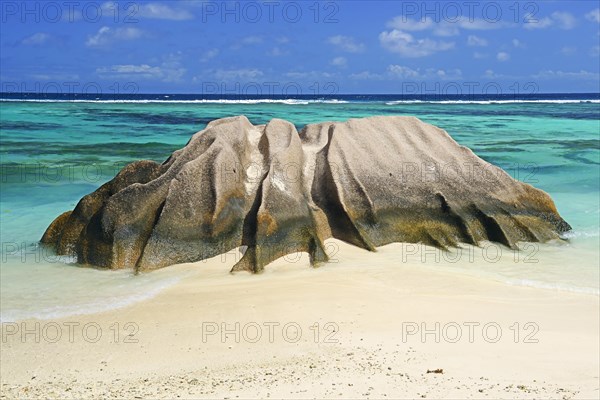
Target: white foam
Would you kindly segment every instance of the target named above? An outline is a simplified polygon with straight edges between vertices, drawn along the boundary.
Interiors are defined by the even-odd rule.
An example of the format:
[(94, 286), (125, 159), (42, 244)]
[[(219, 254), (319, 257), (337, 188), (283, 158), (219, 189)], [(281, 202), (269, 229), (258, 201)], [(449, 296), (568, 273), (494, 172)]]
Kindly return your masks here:
[(287, 99), (242, 99), (238, 100), (228, 99), (218, 99), (172, 100), (145, 99), (141, 100), (130, 99), (110, 100), (68, 99), (11, 99), (1, 98), (0, 102), (23, 102), (46, 103), (102, 103), (113, 104), (132, 103), (149, 104), (153, 103), (192, 104), (263, 104), (261, 103), (272, 104), (305, 105), (312, 103), (340, 103), (344, 101), (324, 100), (309, 100)]
[(584, 238), (588, 238), (599, 237), (600, 235), (600, 231), (596, 230), (597, 231), (578, 231), (572, 230), (561, 234), (561, 238), (565, 239)]
[(527, 279), (508, 279), (503, 282), (514, 286), (522, 286), (549, 290), (562, 291), (600, 296), (600, 289), (596, 288), (586, 287), (579, 287), (571, 285), (556, 283), (545, 282)]
[(103, 299), (97, 300), (93, 303), (71, 305), (73, 304), (64, 304), (56, 306), (33, 310), (15, 310), (3, 311), (0, 315), (0, 323), (13, 322), (28, 319), (36, 319), (45, 320), (62, 318), (79, 315), (93, 314), (123, 308), (128, 306), (154, 297), (164, 290), (180, 281), (181, 277), (172, 277), (140, 292), (124, 296), (112, 296)]
[[(329, 100), (311, 100), (310, 102), (316, 103), (335, 104), (344, 104), (349, 103), (349, 101), (333, 99)], [(368, 101), (363, 101), (366, 102), (370, 102)], [(356, 102), (358, 102), (357, 100)]]
[(600, 103), (600, 100), (574, 99), (570, 100), (444, 100), (434, 101), (412, 100), (401, 100), (386, 102), (385, 105), (412, 104), (426, 103), (439, 104), (520, 104), (524, 103), (539, 104), (537, 103), (543, 104), (547, 103), (552, 104), (569, 104), (592, 103), (596, 104)]
[[(175, 99), (171, 100), (155, 99), (86, 99), (14, 99), (0, 98), (0, 102), (22, 102), (45, 103), (95, 103), (118, 104), (138, 103), (143, 104), (162, 103), (185, 104), (280, 104), (293, 105), (326, 104), (369, 103), (381, 103), (383, 102), (387, 105), (412, 104), (525, 104), (579, 104), (583, 103), (600, 104), (600, 100), (595, 99), (543, 100), (396, 100), (392, 101), (374, 100), (351, 100), (351, 101), (336, 99), (222, 99), (197, 99), (191, 100)], [(163, 96), (163, 98), (169, 98), (169, 96)]]

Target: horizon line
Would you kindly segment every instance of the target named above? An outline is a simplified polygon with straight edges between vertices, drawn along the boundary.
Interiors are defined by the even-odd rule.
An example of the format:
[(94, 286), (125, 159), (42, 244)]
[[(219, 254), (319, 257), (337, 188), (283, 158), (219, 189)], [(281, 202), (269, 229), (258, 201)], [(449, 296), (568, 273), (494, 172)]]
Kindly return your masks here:
[(0, 95), (17, 95), (21, 94), (40, 95), (73, 95), (106, 96), (127, 96), (150, 95), (177, 95), (210, 96), (247, 96), (278, 97), (286, 96), (295, 97), (301, 96), (320, 97), (343, 96), (531, 96), (542, 95), (565, 94), (575, 94), (600, 95), (600, 91), (596, 92), (548, 92), (526, 93), (467, 93), (463, 94), (453, 93), (347, 93), (325, 94), (254, 94), (232, 93), (189, 93), (167, 92), (150, 92), (128, 93), (86, 93), (82, 92), (60, 93), (51, 92), (47, 93), (33, 92), (8, 92), (0, 91)]

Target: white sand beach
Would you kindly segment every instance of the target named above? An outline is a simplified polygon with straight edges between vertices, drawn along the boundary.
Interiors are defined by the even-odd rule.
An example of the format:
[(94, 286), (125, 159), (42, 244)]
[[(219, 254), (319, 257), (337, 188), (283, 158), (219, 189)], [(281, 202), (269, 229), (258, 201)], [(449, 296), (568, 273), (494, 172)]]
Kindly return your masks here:
[[(334, 261), (317, 269), (309, 268), (306, 253), (296, 262), (289, 256), (268, 266), (263, 274), (227, 273), (236, 260), (233, 253), (203, 262), (173, 267), (151, 273), (183, 276), (182, 280), (151, 299), (109, 312), (58, 319), (3, 324), (1, 355), (1, 398), (357, 398), (594, 399), (599, 398), (599, 296), (514, 286), (461, 274), (428, 268), (416, 262), (402, 262), (395, 256), (401, 251), (400, 244), (387, 245), (372, 254), (335, 240), (327, 240), (327, 246), (336, 251)], [(231, 332), (223, 338), (224, 329)]]

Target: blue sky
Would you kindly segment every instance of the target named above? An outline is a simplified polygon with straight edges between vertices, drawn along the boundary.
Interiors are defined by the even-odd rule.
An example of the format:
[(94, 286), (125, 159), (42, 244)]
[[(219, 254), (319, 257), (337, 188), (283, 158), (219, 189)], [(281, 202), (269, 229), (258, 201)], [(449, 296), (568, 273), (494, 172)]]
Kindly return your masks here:
[(301, 1), (230, 1), (72, 2), (59, 0), (51, 2), (4, 1), (0, 3), (1, 33), (0, 75), (3, 90), (122, 93), (247, 93), (251, 94), (418, 93), (463, 93), (600, 92), (600, 14), (598, 1), (481, 2), (477, 1), (432, 2), (414, 1)]

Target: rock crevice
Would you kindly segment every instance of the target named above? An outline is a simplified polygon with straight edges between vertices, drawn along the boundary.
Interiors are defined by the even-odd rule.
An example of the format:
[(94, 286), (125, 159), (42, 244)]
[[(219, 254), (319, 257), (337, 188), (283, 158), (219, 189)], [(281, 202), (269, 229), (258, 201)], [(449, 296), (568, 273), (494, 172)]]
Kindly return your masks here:
[(513, 179), (502, 170), (477, 157), (471, 150), (457, 144), (445, 131), (411, 117), (375, 117), (307, 125), (300, 133), (290, 122), (275, 119), (264, 125), (254, 126), (243, 116), (215, 120), (193, 136), (184, 148), (176, 151), (162, 164), (141, 160), (128, 165), (113, 179), (82, 199), (73, 211), (63, 213), (51, 223), (40, 241), (62, 254), (77, 255), (78, 262), (111, 269), (129, 268), (144, 271), (184, 262), (196, 262), (244, 245), (247, 251), (232, 271), (260, 272), (268, 263), (289, 253), (308, 252), (312, 265), (327, 261), (324, 240), (333, 237), (372, 251), (377, 247), (394, 242), (423, 243), (445, 249), (464, 243), (477, 245), (486, 239), (515, 249), (519, 241), (542, 242), (558, 238), (571, 228), (559, 215), (550, 197), (542, 191)]

